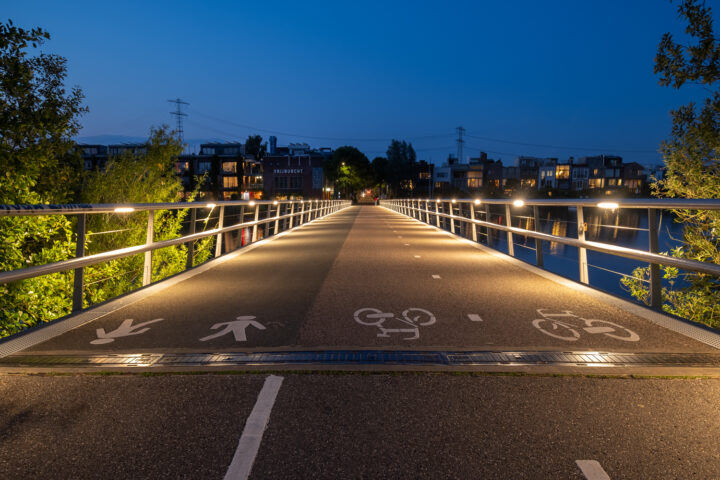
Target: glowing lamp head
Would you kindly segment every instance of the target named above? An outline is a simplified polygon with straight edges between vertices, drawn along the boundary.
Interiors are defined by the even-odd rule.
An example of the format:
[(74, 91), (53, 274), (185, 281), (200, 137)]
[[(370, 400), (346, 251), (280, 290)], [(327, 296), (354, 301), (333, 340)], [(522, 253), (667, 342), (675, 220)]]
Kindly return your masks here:
[(475, 205), (479, 205), (481, 204), (481, 200), (479, 199), (475, 199), (474, 202)]
[(216, 207), (217, 206), (216, 203), (208, 203), (207, 205), (206, 203), (206, 208), (212, 209)]
[(456, 203), (456, 199), (452, 199), (451, 201), (454, 205)]
[(619, 204), (616, 202), (601, 202), (596, 205), (600, 208), (609, 209), (610, 209), (614, 210), (618, 208), (619, 208)]
[(114, 209), (115, 214), (116, 213), (130, 213), (135, 211), (136, 210), (132, 207), (118, 207)]
[(254, 206), (255, 204), (255, 202), (254, 201), (250, 201), (249, 204), (249, 206)]
[(274, 202), (273, 200), (273, 205), (277, 205), (278, 203), (278, 202), (276, 199)]
[(513, 205), (517, 207), (521, 207), (525, 205), (525, 204), (524, 200), (518, 199), (513, 201)]

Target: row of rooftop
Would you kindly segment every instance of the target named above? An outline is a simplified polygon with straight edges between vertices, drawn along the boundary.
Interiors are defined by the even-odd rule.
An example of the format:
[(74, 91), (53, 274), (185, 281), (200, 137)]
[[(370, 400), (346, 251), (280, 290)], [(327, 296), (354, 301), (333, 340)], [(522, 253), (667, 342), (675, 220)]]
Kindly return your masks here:
[[(624, 163), (622, 157), (614, 155), (601, 155), (566, 159), (521, 156), (516, 158), (512, 166), (504, 166), (502, 160), (489, 159), (485, 153), (464, 163), (451, 156), (440, 167), (423, 160), (415, 163), (412, 176), (403, 182), (404, 194), (426, 196), (457, 194), (512, 195), (521, 191), (526, 194), (534, 191), (544, 195), (607, 195), (620, 193), (634, 195), (647, 194), (650, 177), (662, 178), (662, 167), (649, 169), (636, 162)], [(286, 146), (278, 146), (276, 137), (270, 136), (266, 154), (260, 160), (246, 151), (246, 145), (238, 142), (201, 144), (199, 154), (182, 154), (176, 160), (176, 171), (188, 191), (194, 189), (197, 176), (205, 175), (207, 179), (200, 189), (216, 199), (260, 198), (264, 195), (272, 198), (329, 196), (333, 186), (329, 185), (323, 174), (323, 164), (334, 152), (329, 148), (313, 148), (306, 143), (291, 143)], [(126, 153), (141, 154), (145, 152), (145, 144), (78, 145), (85, 161), (85, 169), (104, 168), (108, 158)]]

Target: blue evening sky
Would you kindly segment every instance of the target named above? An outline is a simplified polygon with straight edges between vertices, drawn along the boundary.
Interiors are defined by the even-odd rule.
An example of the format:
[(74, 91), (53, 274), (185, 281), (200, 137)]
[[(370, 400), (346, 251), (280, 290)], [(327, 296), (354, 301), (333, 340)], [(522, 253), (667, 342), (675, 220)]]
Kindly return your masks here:
[[(658, 86), (652, 63), (662, 34), (667, 31), (681, 36), (684, 25), (677, 15), (675, 5), (663, 0), (487, 1), (462, 2), (380, 1), (253, 1), (199, 2), (177, 1), (71, 1), (0, 0), (3, 16), (24, 27), (43, 26), (53, 37), (42, 49), (68, 58), (69, 84), (82, 87), (90, 112), (82, 119), (84, 139), (113, 136), (146, 137), (151, 125), (174, 124), (168, 99), (179, 97), (189, 102), (184, 136), (189, 143), (203, 140), (242, 141), (250, 134), (276, 135), (280, 145), (303, 140), (316, 147), (355, 145), (371, 158), (384, 153), (392, 137), (413, 142), (419, 158), (439, 163), (457, 151), (455, 127), (466, 127), (465, 157), (484, 151), (510, 165), (517, 154), (566, 157), (609, 153), (645, 164), (661, 163), (658, 145), (670, 132), (669, 110), (708, 93), (696, 85), (677, 90)], [(719, 1), (708, 2), (720, 13)]]

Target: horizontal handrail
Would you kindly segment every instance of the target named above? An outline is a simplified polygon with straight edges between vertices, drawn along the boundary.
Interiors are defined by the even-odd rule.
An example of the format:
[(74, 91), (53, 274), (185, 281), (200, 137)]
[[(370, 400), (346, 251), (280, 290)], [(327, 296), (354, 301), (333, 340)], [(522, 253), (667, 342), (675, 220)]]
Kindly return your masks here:
[[(408, 200), (435, 203), (443, 202), (470, 203), (477, 205), (487, 204), (521, 206), (575, 207), (576, 206), (606, 208), (608, 204), (616, 204), (618, 208), (654, 208), (659, 209), (720, 210), (720, 199), (676, 199), (672, 198), (642, 199), (615, 199), (609, 198), (597, 199), (550, 199), (546, 198), (538, 199), (491, 199), (479, 198), (431, 199), (417, 198)], [(385, 200), (384, 204), (396, 200)], [(515, 205), (519, 200), (523, 205)]]
[[(191, 208), (212, 208), (224, 206), (244, 206), (290, 204), (315, 203), (332, 201), (336, 200), (293, 200), (273, 201), (251, 200), (236, 200), (231, 201), (187, 202), (157, 203), (131, 203), (109, 204), (65, 204), (61, 205), (49, 204), (40, 204), (36, 205), (24, 204), (0, 205), (0, 216), (33, 216), (63, 214), (81, 214), (86, 213), (90, 214), (109, 213), (129, 213), (154, 210), (173, 210)], [(133, 209), (119, 212), (118, 209)]]
[(720, 265), (687, 259), (678, 258), (660, 254), (603, 243), (558, 236), (515, 227), (509, 227), (505, 225), (439, 212), (437, 214), (434, 210), (420, 209), (415, 209), (424, 214), (429, 214), (473, 224), (484, 227), (538, 239), (591, 250), (615, 255), (650, 263), (666, 265), (713, 275), (720, 276)]
[[(478, 241), (477, 226), (508, 233), (508, 254), (514, 256), (513, 234), (535, 239), (536, 265), (543, 268), (542, 241), (549, 241), (578, 248), (580, 276), (581, 283), (589, 284), (587, 250), (595, 251), (648, 263), (650, 267), (650, 306), (660, 309), (662, 305), (661, 265), (677, 267), (681, 269), (720, 277), (720, 264), (670, 256), (659, 253), (659, 229), (657, 219), (657, 210), (720, 210), (720, 199), (576, 199), (429, 199), (386, 199), (383, 204), (398, 212), (426, 223), (441, 227), (441, 217), (446, 228), (449, 219), (449, 231), (454, 234), (456, 221), (472, 227), (472, 241)], [(648, 219), (649, 247), (648, 251), (585, 240), (587, 227), (583, 211), (591, 208), (615, 210), (620, 209), (647, 209)], [(537, 207), (564, 207), (576, 209), (578, 232), (577, 238), (552, 235), (537, 231), (540, 219)], [(512, 210), (531, 207), (533, 213), (531, 217), (522, 217), (534, 220), (535, 230), (513, 227), (511, 222)], [(504, 205), (505, 225), (489, 221), (490, 205)], [(485, 221), (475, 218), (476, 213), (486, 213)]]
[[(299, 210), (281, 215), (275, 215), (265, 218), (191, 234), (168, 240), (148, 243), (41, 265), (27, 267), (19, 270), (0, 272), (0, 285), (11, 282), (84, 267), (112, 260), (194, 241), (204, 238), (246, 228), (277, 222), (291, 218), (325, 212), (323, 216), (350, 205), (350, 201), (332, 200), (306, 200), (304, 201), (267, 201), (263, 202), (241, 201), (218, 202), (210, 205), (206, 202), (151, 204), (123, 204), (122, 207), (131, 207), (139, 211), (148, 211), (193, 208), (211, 208), (232, 205), (258, 207), (263, 204), (272, 207), (281, 204), (320, 204), (315, 208)], [(58, 205), (56, 209), (34, 209), (13, 211), (5, 209), (11, 215), (40, 215), (102, 213), (114, 212), (120, 205)], [(42, 207), (37, 204), (30, 207)]]

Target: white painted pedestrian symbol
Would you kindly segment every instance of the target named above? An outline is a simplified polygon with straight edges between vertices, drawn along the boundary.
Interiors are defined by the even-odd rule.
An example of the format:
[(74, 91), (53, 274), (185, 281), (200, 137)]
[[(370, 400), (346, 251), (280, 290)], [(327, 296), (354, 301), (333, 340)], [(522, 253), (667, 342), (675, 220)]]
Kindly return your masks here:
[[(374, 308), (361, 308), (354, 313), (354, 318), (357, 323), (367, 326), (377, 326), (381, 331), (376, 335), (379, 337), (389, 337), (391, 333), (408, 333), (413, 335), (403, 340), (414, 340), (419, 338), (419, 327), (431, 325), (436, 322), (435, 316), (429, 311), (419, 308), (410, 308), (402, 312), (401, 318), (395, 317), (394, 313), (386, 313)], [(384, 325), (386, 321), (399, 322), (405, 325), (401, 328), (386, 328)]]
[(212, 330), (216, 330), (224, 326), (224, 329), (216, 333), (200, 339), (200, 341), (206, 341), (223, 336), (232, 332), (236, 341), (241, 342), (247, 341), (246, 330), (247, 326), (252, 326), (260, 330), (264, 330), (267, 328), (255, 320), (256, 316), (240, 316), (234, 321), (226, 322), (214, 324), (211, 328)]
[(584, 331), (590, 334), (600, 334), (614, 339), (631, 342), (636, 342), (640, 340), (639, 335), (632, 331), (620, 325), (608, 321), (596, 319), (586, 319), (574, 314), (572, 311), (566, 310), (555, 313), (547, 309), (537, 309), (537, 313), (543, 318), (538, 318), (532, 321), (533, 326), (543, 333), (552, 337), (568, 341), (577, 341), (580, 337), (580, 331)]
[(145, 326), (163, 320), (163, 318), (159, 318), (134, 325), (132, 325), (133, 319), (125, 319), (117, 329), (109, 332), (106, 332), (104, 328), (100, 328), (96, 329), (97, 339), (91, 341), (90, 344), (105, 344), (113, 342), (117, 338), (142, 334), (149, 330), (149, 328)]

